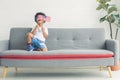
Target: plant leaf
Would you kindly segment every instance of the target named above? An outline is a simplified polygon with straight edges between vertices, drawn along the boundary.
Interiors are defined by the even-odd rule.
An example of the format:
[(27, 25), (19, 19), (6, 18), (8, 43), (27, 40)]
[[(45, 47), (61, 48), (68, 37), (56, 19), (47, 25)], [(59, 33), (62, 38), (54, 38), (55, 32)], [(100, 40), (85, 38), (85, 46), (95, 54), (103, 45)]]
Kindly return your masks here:
[(101, 18), (100, 17), (100, 22), (104, 22), (106, 20), (106, 16), (105, 16)]
[(110, 7), (108, 10), (108, 14), (112, 13), (113, 11), (117, 11), (117, 8), (115, 7)]
[(98, 2), (100, 2), (100, 0), (95, 0)]
[(100, 3), (99, 6), (95, 9), (97, 10), (101, 10), (103, 7)]
[(120, 18), (119, 14), (113, 15), (116, 17), (114, 18), (118, 18), (116, 19)]
[(102, 7), (99, 3), (99, 6), (95, 9), (98, 10), (102, 9)]
[(97, 2), (102, 3), (110, 2), (112, 0), (97, 0)]
[(106, 4), (102, 3), (103, 4), (99, 4), (99, 6), (95, 9), (97, 10), (101, 10), (102, 9), (107, 10), (107, 9), (109, 5), (110, 4)]
[(107, 0), (105, 1), (110, 2), (112, 0)]
[(112, 13), (111, 15), (107, 17), (107, 21), (111, 23), (114, 23), (115, 21), (115, 19)]
[(108, 2), (112, 1), (110, 0), (105, 0), (105, 3)]

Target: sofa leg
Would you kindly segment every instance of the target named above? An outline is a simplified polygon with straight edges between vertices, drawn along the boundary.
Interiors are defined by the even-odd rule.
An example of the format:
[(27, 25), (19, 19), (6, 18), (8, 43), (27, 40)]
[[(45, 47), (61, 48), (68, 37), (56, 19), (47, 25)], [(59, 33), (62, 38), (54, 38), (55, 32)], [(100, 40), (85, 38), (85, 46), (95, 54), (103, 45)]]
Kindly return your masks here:
[(8, 66), (5, 66), (4, 69), (2, 76), (2, 78), (5, 78), (8, 70)]
[(18, 69), (19, 68), (15, 67), (15, 71), (17, 74)]
[(107, 67), (110, 77), (111, 78), (112, 78), (112, 74), (110, 66)]
[(103, 69), (102, 65), (101, 67), (100, 65), (100, 71), (104, 70)]

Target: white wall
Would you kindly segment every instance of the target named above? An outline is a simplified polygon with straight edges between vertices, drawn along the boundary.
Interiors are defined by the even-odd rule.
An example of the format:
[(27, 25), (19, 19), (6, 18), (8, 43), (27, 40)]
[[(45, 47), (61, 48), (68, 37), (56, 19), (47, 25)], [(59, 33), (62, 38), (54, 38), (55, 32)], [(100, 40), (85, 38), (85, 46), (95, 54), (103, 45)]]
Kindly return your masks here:
[[(98, 5), (96, 1), (97, 0), (0, 0), (0, 34), (0, 40), (8, 39), (9, 37), (9, 31), (11, 27), (34, 27), (35, 23), (34, 20), (34, 16), (36, 12), (43, 12), (50, 16), (51, 16), (52, 19), (50, 23), (46, 23), (44, 24), (48, 27), (63, 27), (67, 28), (72, 27), (103, 27), (108, 28), (105, 26), (109, 26), (105, 23), (99, 23), (99, 18), (101, 14), (100, 14), (101, 12), (100, 11), (96, 11), (96, 8)], [(120, 1), (118, 0), (117, 0), (115, 1)]]

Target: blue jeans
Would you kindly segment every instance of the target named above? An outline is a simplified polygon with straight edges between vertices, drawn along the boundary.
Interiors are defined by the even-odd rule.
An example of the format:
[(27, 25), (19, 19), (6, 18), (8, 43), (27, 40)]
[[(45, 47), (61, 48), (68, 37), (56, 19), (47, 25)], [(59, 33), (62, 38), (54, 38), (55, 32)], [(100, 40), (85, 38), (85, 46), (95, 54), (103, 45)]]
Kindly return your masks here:
[(35, 49), (40, 49), (47, 48), (45, 42), (40, 40), (36, 38), (33, 38), (32, 41), (32, 45), (34, 48)]

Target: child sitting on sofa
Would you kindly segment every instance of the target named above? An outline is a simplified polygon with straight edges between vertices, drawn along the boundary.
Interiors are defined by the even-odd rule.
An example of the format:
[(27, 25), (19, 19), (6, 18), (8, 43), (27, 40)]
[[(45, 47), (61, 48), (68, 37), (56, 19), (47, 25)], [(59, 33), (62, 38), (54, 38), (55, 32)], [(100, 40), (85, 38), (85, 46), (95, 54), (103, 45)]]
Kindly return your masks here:
[(46, 16), (44, 13), (40, 12), (36, 14), (35, 17), (35, 21), (37, 24), (33, 29), (32, 31), (27, 34), (27, 50), (29, 51), (38, 50), (36, 51), (40, 50), (43, 51), (47, 51), (47, 47), (45, 43), (45, 41), (48, 36), (48, 29), (44, 26), (43, 25), (46, 21), (49, 22), (50, 21), (50, 17)]

